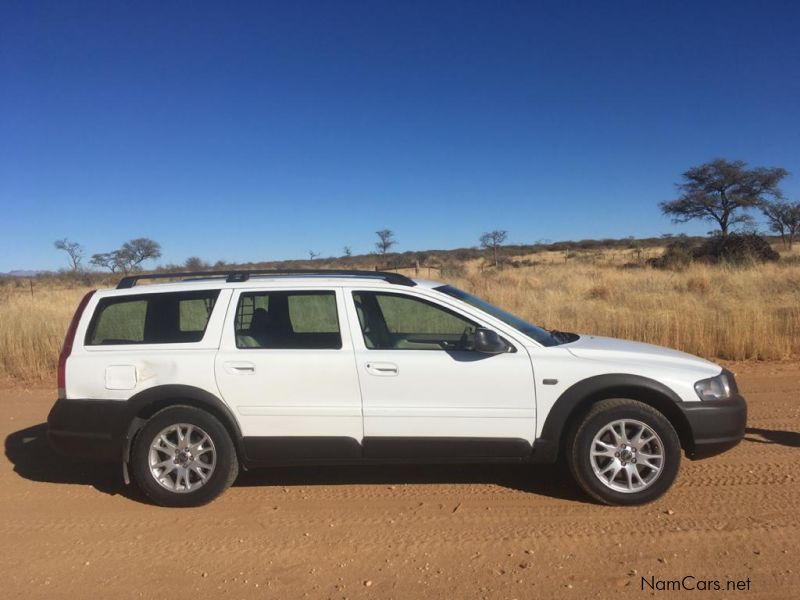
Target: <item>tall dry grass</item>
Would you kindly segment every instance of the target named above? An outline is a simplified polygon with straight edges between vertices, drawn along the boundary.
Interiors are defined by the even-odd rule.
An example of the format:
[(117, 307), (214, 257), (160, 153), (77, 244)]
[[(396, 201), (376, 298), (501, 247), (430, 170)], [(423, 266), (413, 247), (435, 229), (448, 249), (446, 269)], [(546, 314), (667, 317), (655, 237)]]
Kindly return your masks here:
[(0, 289), (0, 378), (9, 378), (27, 380), (39, 379), (54, 376), (60, 350), (69, 321), (79, 301), (87, 289), (37, 285), (31, 294), (30, 288), (6, 286)]
[[(672, 347), (709, 358), (774, 360), (800, 356), (800, 262), (739, 268), (712, 267), (696, 265), (683, 272), (662, 271), (649, 268), (625, 269), (611, 263), (541, 261), (537, 266), (497, 271), (490, 269), (480, 271), (477, 261), (466, 265), (462, 275), (447, 280), (533, 322), (550, 328), (631, 339)], [(28, 287), (7, 286), (0, 288), (0, 378), (31, 380), (53, 377), (63, 336), (74, 308), (88, 288), (36, 284), (32, 294)]]
[(472, 272), (454, 283), (486, 299), (547, 328), (631, 339), (675, 348), (709, 358), (775, 360), (800, 356), (800, 266), (776, 264), (739, 268), (696, 265), (680, 273), (649, 268), (630, 269), (582, 264), (573, 264), (500, 271), (493, 274)]

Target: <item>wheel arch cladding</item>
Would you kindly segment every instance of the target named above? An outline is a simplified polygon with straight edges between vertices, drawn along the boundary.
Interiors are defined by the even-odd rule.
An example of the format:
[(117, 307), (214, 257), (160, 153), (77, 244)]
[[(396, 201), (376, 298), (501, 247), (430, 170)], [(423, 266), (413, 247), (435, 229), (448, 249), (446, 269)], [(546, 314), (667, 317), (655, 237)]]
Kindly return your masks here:
[(675, 429), (684, 450), (691, 450), (693, 446), (691, 430), (688, 421), (678, 406), (683, 401), (671, 389), (659, 382), (645, 377), (627, 374), (605, 374), (588, 378), (575, 383), (561, 394), (547, 415), (540, 438), (535, 446), (541, 453), (541, 461), (555, 461), (563, 450), (570, 427), (582, 418), (597, 401), (613, 398), (625, 398), (639, 401), (652, 407), (662, 413)]
[(244, 457), (241, 430), (231, 410), (217, 396), (203, 389), (185, 385), (170, 384), (147, 389), (133, 396), (127, 401), (129, 405), (129, 421), (125, 437), (124, 456), (125, 460), (129, 461), (134, 439), (149, 418), (160, 411), (173, 406), (187, 406), (204, 410), (219, 420), (230, 436), (240, 460)]

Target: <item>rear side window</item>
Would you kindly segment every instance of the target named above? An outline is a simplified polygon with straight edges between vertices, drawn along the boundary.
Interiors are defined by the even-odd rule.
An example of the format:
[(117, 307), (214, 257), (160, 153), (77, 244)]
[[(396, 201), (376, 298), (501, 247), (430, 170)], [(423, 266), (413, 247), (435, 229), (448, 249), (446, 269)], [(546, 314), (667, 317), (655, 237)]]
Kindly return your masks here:
[(335, 293), (331, 291), (272, 291), (266, 292), (243, 293), (240, 297), (235, 318), (236, 347), (243, 349), (265, 348), (276, 349), (340, 349), (342, 345), (337, 312)]
[(102, 298), (99, 302), (89, 327), (85, 341), (86, 345), (145, 344), (164, 343), (188, 343), (201, 341), (220, 291), (219, 290), (199, 291), (136, 295)]

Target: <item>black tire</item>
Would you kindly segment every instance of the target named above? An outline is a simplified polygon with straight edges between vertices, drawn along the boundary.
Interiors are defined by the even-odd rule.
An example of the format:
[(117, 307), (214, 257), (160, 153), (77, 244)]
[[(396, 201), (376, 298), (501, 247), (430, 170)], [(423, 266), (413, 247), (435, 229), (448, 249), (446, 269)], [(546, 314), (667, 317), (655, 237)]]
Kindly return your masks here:
[[(644, 403), (629, 399), (608, 399), (596, 403), (579, 423), (575, 424), (567, 441), (566, 456), (573, 478), (586, 493), (603, 503), (611, 505), (637, 505), (651, 502), (665, 493), (676, 479), (681, 459), (681, 447), (679, 438), (674, 428), (662, 413)], [(618, 421), (627, 419), (644, 424), (658, 435), (649, 446), (639, 452), (658, 452), (658, 447), (662, 448), (663, 459), (651, 461), (662, 466), (658, 470), (647, 467), (649, 460), (640, 458), (637, 469), (643, 485), (646, 480), (647, 485), (638, 491), (619, 491), (611, 486), (627, 486), (627, 474), (623, 470), (611, 481), (605, 484), (595, 472), (590, 454), (595, 437), (609, 425)], [(610, 467), (608, 479), (623, 458), (599, 457), (597, 461), (599, 470)], [(635, 468), (630, 459), (625, 468)], [(635, 423), (630, 431), (637, 431)], [(614, 439), (609, 434), (608, 441)], [(602, 445), (595, 448), (603, 449)]]
[[(170, 507), (192, 507), (204, 505), (216, 498), (232, 485), (238, 475), (239, 465), (234, 445), (225, 427), (213, 416), (198, 408), (180, 405), (164, 409), (152, 416), (138, 433), (135, 439), (131, 456), (131, 472), (133, 479), (139, 488), (150, 500), (159, 505)], [(158, 482), (150, 467), (150, 456), (151, 446), (162, 431), (178, 424), (191, 425), (198, 428), (210, 438), (215, 454), (215, 464), (204, 484), (196, 473), (191, 474), (193, 481), (188, 482), (189, 491), (173, 491)], [(174, 484), (175, 475), (167, 475), (166, 484)], [(186, 482), (175, 487), (186, 490)], [(196, 490), (191, 490), (191, 485), (197, 485)]]

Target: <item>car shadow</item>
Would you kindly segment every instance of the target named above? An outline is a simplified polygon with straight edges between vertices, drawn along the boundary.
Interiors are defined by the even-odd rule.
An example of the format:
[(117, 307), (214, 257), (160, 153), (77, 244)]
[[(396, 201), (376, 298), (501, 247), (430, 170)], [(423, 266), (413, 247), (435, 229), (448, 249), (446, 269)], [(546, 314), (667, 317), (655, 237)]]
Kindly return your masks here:
[[(768, 444), (777, 444), (792, 447), (800, 447), (800, 433), (796, 432), (780, 430), (772, 430), (757, 428), (752, 428), (748, 427), (745, 431), (746, 435), (744, 439), (750, 442)], [(760, 436), (765, 439), (759, 439), (754, 436)]]
[(140, 497), (133, 487), (124, 485), (120, 465), (73, 460), (59, 455), (51, 446), (47, 438), (47, 425), (43, 423), (12, 433), (5, 438), (5, 456), (12, 464), (15, 473), (28, 480), (39, 482), (84, 485), (90, 485), (100, 492), (111, 495), (121, 495), (139, 501)]
[(239, 487), (262, 486), (294, 487), (299, 486), (383, 485), (492, 484), (519, 491), (544, 496), (584, 503), (591, 503), (570, 477), (565, 467), (554, 465), (502, 464), (379, 464), (275, 467), (242, 471), (234, 485)]
[[(585, 503), (590, 502), (571, 479), (565, 468), (558, 465), (502, 464), (401, 465), (384, 464), (348, 465), (273, 467), (241, 471), (234, 487), (271, 486), (307, 486), (437, 484), (492, 484), (528, 493)], [(19, 476), (32, 481), (65, 484), (88, 485), (105, 494), (120, 495), (136, 501), (147, 502), (134, 486), (127, 486), (123, 483), (120, 465), (71, 460), (56, 453), (49, 444), (46, 424), (42, 423), (7, 435), (5, 442), (5, 455)]]

